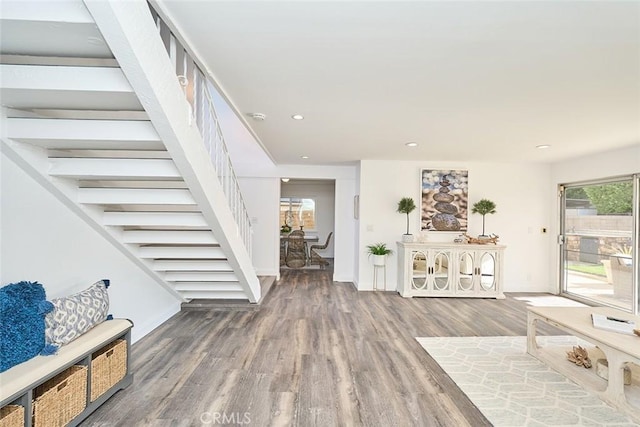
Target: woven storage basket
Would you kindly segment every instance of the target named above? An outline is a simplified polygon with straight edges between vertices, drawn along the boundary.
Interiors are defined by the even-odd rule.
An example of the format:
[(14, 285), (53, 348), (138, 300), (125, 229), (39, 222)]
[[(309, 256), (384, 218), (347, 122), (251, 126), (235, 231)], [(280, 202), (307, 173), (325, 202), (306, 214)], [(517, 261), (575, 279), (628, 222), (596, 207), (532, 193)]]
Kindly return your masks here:
[(0, 427), (24, 427), (24, 420), (25, 410), (23, 406), (17, 405), (6, 405), (0, 409)]
[(92, 354), (91, 371), (91, 403), (103, 394), (115, 384), (125, 377), (127, 370), (127, 344), (126, 340), (116, 340), (96, 352)]
[(84, 410), (86, 406), (87, 384), (87, 366), (72, 366), (36, 388), (35, 390), (33, 406), (33, 423), (34, 427), (60, 427), (66, 425)]

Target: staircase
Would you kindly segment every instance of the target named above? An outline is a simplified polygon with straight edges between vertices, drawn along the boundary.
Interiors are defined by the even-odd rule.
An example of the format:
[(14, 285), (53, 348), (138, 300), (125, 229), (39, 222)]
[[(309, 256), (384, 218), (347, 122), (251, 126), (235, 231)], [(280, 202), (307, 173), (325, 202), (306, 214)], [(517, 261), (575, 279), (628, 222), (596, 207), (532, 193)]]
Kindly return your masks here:
[(192, 110), (178, 82), (146, 3), (141, 1), (70, 0), (61, 2), (3, 2), (1, 13), (0, 63), (2, 115), (2, 152), (171, 293), (186, 301), (197, 299), (245, 300), (254, 303), (260, 301), (260, 285), (250, 260), (250, 230), (237, 222), (238, 202), (230, 205), (210, 154), (191, 114)]

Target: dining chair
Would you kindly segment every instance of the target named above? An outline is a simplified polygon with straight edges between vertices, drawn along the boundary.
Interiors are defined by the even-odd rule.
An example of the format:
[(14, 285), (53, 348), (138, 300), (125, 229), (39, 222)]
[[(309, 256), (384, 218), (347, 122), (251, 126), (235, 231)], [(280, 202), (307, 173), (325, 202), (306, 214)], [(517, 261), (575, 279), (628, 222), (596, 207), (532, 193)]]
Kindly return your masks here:
[(294, 230), (287, 236), (287, 242), (286, 265), (291, 268), (300, 268), (305, 266), (307, 261), (307, 256), (304, 237), (304, 231), (300, 230)]
[(310, 264), (312, 265), (317, 264), (322, 268), (329, 264), (327, 260), (318, 254), (317, 250), (323, 250), (327, 248), (330, 242), (333, 232), (330, 232), (327, 237), (326, 242), (322, 245), (310, 245)]

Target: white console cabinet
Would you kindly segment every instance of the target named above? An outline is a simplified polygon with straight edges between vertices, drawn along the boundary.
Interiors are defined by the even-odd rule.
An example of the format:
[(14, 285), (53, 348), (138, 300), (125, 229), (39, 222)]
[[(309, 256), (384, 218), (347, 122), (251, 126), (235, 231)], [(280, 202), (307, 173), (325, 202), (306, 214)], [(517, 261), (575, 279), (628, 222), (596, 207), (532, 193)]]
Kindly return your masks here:
[(398, 242), (398, 290), (403, 297), (423, 296), (428, 297), (470, 297), (503, 299), (503, 257), (505, 246), (488, 244), (440, 243), (410, 243)]

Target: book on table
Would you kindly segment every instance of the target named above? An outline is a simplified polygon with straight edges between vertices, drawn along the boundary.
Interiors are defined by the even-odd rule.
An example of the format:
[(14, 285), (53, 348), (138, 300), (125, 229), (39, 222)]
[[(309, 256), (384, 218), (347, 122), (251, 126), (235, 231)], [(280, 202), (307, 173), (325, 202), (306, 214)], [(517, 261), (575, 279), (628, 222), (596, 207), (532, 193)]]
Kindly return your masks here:
[(614, 316), (609, 316), (602, 314), (597, 314), (593, 313), (592, 318), (593, 326), (596, 328), (616, 332), (630, 335), (634, 335), (633, 331), (636, 327), (635, 321), (626, 319), (622, 317)]

